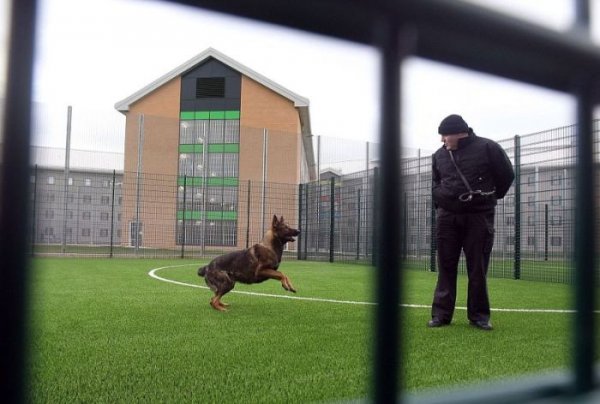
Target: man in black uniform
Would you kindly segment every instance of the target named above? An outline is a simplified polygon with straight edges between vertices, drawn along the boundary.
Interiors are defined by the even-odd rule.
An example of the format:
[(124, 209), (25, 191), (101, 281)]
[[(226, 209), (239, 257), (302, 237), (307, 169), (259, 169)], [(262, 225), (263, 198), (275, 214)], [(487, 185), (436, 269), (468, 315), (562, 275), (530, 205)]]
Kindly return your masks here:
[(428, 327), (440, 327), (450, 324), (455, 309), (458, 265), (462, 250), (465, 254), (468, 279), (467, 316), (471, 325), (484, 330), (491, 330), (489, 301), (486, 280), (489, 261), (494, 239), (494, 217), (497, 200), (503, 198), (514, 180), (514, 173), (512, 165), (504, 150), (494, 141), (477, 136), (460, 115), (450, 115), (442, 120), (438, 130), (444, 145), (432, 155), (432, 176), (433, 198), (437, 214), (436, 236), (439, 268), (437, 284), (435, 289), (432, 307), (432, 318), (428, 323)]

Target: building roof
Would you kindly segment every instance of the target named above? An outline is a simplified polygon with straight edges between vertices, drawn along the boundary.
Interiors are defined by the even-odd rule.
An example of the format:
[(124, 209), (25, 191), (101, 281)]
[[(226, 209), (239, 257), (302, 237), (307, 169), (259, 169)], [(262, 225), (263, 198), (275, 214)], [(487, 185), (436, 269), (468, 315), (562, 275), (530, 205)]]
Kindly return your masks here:
[(213, 48), (208, 48), (191, 59), (155, 80), (146, 86), (120, 101), (115, 104), (115, 108), (120, 112), (125, 113), (129, 111), (130, 105), (136, 102), (165, 84), (175, 78), (182, 75), (202, 62), (210, 58), (215, 59), (293, 102), (298, 111), (300, 121), (303, 144), (306, 155), (311, 180), (316, 179), (316, 168), (313, 148), (312, 143), (312, 133), (310, 121), (309, 106), (309, 100), (297, 94), (220, 52)]
[(149, 84), (131, 95), (115, 104), (115, 108), (121, 112), (127, 112), (131, 104), (137, 101), (173, 79), (183, 74), (209, 58), (213, 58), (225, 64), (235, 70), (261, 84), (284, 97), (294, 102), (294, 105), (299, 108), (309, 106), (309, 100), (297, 94), (251, 69), (238, 62), (213, 48), (209, 48)]

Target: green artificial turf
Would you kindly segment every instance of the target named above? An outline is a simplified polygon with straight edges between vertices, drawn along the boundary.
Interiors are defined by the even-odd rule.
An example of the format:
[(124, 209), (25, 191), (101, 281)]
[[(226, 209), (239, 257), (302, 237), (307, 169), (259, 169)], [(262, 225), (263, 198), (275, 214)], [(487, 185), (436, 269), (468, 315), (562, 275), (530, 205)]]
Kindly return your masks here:
[[(34, 259), (30, 276), (28, 391), (31, 402), (193, 402), (212, 403), (235, 402), (263, 402), (276, 403), (333, 401), (368, 397), (370, 390), (373, 334), (374, 268), (363, 266), (285, 260), (280, 269), (289, 276), (298, 291), (295, 295), (284, 291), (277, 281), (269, 281), (256, 285), (237, 285), (234, 291), (260, 294), (229, 293), (222, 301), (232, 304), (228, 313), (214, 311), (208, 304), (211, 293), (196, 274), (197, 262), (188, 260), (74, 259)], [(402, 340), (401, 372), (403, 388), (411, 392), (448, 387), (565, 368), (570, 365), (572, 314), (492, 311), (493, 332), (485, 332), (469, 326), (464, 309), (457, 309), (452, 326), (428, 330), (429, 307), (436, 278), (434, 273), (406, 271), (402, 302), (426, 307), (404, 309), (400, 320)], [(568, 309), (571, 305), (570, 288), (564, 285), (502, 279), (489, 279), (492, 307), (507, 309)], [(466, 278), (460, 277), (458, 306), (465, 306)], [(147, 272), (160, 267), (156, 275), (182, 284), (164, 282), (150, 277)], [(269, 296), (274, 294), (314, 300), (285, 299)]]

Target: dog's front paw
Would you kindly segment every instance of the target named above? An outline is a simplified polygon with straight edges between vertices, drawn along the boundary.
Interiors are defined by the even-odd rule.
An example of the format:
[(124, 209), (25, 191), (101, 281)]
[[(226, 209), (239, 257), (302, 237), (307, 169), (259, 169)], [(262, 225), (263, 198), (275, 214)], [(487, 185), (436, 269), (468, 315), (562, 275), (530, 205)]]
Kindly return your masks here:
[(296, 291), (294, 287), (289, 283), (287, 283), (282, 285), (285, 290), (291, 292), (296, 293)]

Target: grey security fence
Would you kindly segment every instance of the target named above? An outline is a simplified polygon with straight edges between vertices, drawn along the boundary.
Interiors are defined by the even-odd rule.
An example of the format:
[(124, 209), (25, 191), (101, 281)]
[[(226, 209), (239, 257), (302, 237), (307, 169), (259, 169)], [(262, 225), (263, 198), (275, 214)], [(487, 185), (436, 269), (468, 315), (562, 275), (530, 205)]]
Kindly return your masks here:
[(373, 259), (373, 207), (374, 193), (377, 169), (371, 170), (343, 176), (324, 176), (320, 181), (300, 185), (299, 192), (299, 223), (302, 234), (298, 253), (299, 259), (371, 263)]
[[(532, 134), (514, 137), (500, 142), (514, 164), (517, 178), (505, 198), (497, 203), (495, 242), (490, 270), (491, 276), (567, 283), (572, 281), (571, 255), (573, 251), (573, 241), (575, 136), (576, 126), (572, 125)], [(377, 172), (377, 168), (349, 175), (337, 175), (331, 171), (321, 174), (321, 181), (302, 185), (300, 189), (300, 223), (304, 232), (299, 258), (351, 262), (371, 262), (374, 245), (371, 235), (373, 230), (373, 199)], [(399, 250), (410, 268), (436, 271), (434, 227), (435, 219), (431, 196), (431, 155), (403, 158), (401, 167), (404, 183), (404, 193), (400, 210), (404, 230)], [(597, 138), (600, 121), (595, 121), (594, 132)]]
[[(71, 170), (65, 180), (64, 170), (34, 166), (31, 172), (31, 251), (33, 255), (44, 256), (52, 255), (86, 257), (209, 257), (234, 249), (245, 248), (261, 240), (274, 215), (283, 216), (291, 226), (298, 226), (297, 215), (298, 185), (243, 181), (233, 184), (225, 183), (202, 187), (185, 177), (130, 172)], [(296, 245), (290, 242), (286, 254), (296, 258)]]
[[(291, 225), (300, 227), (301, 234), (296, 243), (290, 243), (286, 253), (299, 259), (372, 264), (376, 246), (373, 237), (374, 199), (378, 173), (375, 144), (356, 142), (345, 144), (353, 153), (332, 152), (328, 141), (321, 139), (317, 145), (317, 155), (329, 167), (321, 170), (320, 180), (300, 185), (253, 181), (232, 181), (207, 186), (195, 177), (156, 175), (118, 170), (81, 168), (68, 170), (35, 165), (31, 173), (31, 253), (88, 256), (185, 257), (210, 256), (236, 248), (243, 248), (260, 241), (274, 214), (283, 215)], [(516, 179), (506, 197), (497, 205), (495, 242), (490, 270), (492, 276), (569, 283), (572, 279), (570, 260), (573, 249), (575, 126), (567, 126), (532, 134), (513, 137), (500, 142), (515, 165)], [(431, 197), (431, 155), (418, 152), (402, 160), (404, 187), (399, 211), (403, 230), (399, 251), (410, 268), (436, 271), (435, 230), (435, 217)], [(342, 175), (344, 162), (369, 169)], [(370, 163), (361, 164), (353, 156), (363, 155)], [(594, 130), (597, 135), (600, 121), (596, 121)], [(47, 159), (55, 167), (60, 165)]]

